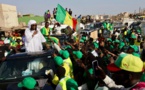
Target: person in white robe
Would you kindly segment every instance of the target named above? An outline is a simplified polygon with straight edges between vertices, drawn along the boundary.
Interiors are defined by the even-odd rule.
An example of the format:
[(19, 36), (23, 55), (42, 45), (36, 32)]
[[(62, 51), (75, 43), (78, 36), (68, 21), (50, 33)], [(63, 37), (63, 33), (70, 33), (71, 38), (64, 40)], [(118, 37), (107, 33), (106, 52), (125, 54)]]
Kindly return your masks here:
[(45, 39), (44, 37), (41, 33), (39, 29), (37, 28), (37, 24), (35, 20), (30, 20), (28, 23), (28, 27), (25, 31), (25, 38), (26, 36), (25, 40), (26, 38), (25, 43), (26, 52), (41, 52), (43, 49), (42, 43), (47, 41)]

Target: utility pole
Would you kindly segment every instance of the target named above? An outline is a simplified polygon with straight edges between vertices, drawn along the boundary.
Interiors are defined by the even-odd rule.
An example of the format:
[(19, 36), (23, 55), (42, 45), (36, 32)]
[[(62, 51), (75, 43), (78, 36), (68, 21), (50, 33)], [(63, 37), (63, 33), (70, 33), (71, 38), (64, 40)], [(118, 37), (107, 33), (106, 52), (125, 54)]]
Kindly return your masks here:
[(139, 15), (141, 11), (141, 10), (140, 6), (139, 9)]
[(134, 10), (134, 14), (136, 14), (136, 10)]

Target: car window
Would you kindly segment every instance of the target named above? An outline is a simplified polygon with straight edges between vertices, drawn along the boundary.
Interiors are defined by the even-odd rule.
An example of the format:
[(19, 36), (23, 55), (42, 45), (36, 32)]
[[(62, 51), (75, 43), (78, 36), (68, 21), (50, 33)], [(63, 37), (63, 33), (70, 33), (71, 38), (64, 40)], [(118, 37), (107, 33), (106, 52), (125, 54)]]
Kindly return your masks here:
[(13, 60), (7, 60), (4, 62), (0, 64), (0, 80), (8, 80), (17, 78), (21, 78), (27, 76), (44, 76), (45, 74), (45, 70), (52, 69), (55, 71), (55, 66), (52, 58), (50, 57), (52, 56), (43, 56), (45, 55), (41, 56), (41, 55), (39, 56), (25, 56), (25, 58), (21, 58)]

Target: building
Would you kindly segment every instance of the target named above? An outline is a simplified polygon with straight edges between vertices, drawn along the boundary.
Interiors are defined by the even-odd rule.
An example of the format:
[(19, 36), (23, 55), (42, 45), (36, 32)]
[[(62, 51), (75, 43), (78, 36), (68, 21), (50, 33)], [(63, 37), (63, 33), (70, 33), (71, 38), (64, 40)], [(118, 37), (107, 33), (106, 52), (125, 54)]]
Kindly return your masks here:
[(17, 12), (16, 6), (9, 5), (5, 4), (0, 4), (0, 27), (10, 28), (15, 27), (19, 26), (18, 25), (18, 21)]

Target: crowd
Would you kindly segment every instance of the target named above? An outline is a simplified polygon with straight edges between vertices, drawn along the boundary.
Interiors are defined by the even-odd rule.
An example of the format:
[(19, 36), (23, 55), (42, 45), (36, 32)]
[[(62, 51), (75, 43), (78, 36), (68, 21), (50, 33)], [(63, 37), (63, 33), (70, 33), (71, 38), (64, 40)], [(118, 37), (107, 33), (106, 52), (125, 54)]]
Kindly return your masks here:
[[(53, 57), (57, 71), (55, 72), (52, 70), (46, 70), (46, 74), (48, 78), (47, 82), (42, 89), (45, 90), (141, 90), (145, 89), (145, 85), (144, 80), (145, 82), (144, 69), (144, 62), (145, 60), (143, 47), (144, 45), (144, 40), (141, 36), (141, 30), (138, 28), (128, 28), (127, 24), (123, 30), (117, 30), (113, 29), (113, 26), (111, 22), (103, 21), (103, 28), (98, 29), (98, 38), (96, 39), (91, 38), (89, 34), (85, 33), (80, 34), (74, 31), (69, 35), (69, 39), (62, 46), (59, 39), (55, 37), (50, 37), (50, 31), (49, 24), (47, 21), (44, 26), (41, 30), (37, 29), (37, 24), (35, 20), (30, 20), (28, 24), (28, 28), (26, 29), (24, 34), (16, 32), (9, 33), (7, 37), (1, 36), (0, 41), (1, 58), (1, 62), (5, 60), (7, 55), (12, 52), (17, 53), (21, 52), (23, 46), (25, 46), (26, 52), (36, 52), (44, 50), (44, 46), (48, 50), (50, 45), (49, 41), (54, 48), (56, 53), (53, 53)], [(23, 81), (16, 85), (23, 90), (37, 90), (38, 83), (34, 78), (30, 77), (26, 77)], [(108, 30), (110, 33), (109, 37), (104, 37), (104, 30)], [(93, 62), (99, 62), (95, 67)], [(53, 31), (55, 27), (51, 30)], [(7, 53), (4, 52), (7, 51)]]
[[(53, 11), (53, 15), (52, 17), (50, 11), (51, 10), (47, 10), (44, 14), (45, 23), (46, 22), (51, 21), (50, 18), (53, 17), (55, 20), (56, 18), (57, 8), (54, 8)], [(69, 7), (69, 11), (67, 8), (65, 9), (69, 14), (70, 15), (72, 16), (72, 11)]]

